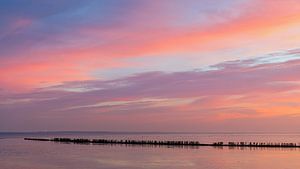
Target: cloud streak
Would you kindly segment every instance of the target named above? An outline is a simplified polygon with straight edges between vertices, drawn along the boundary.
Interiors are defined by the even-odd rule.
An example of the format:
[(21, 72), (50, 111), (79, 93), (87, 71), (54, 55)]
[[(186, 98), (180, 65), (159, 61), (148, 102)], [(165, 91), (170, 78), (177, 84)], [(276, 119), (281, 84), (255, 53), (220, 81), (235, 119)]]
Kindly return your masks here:
[[(14, 129), (14, 126), (7, 124), (6, 121), (12, 119), (17, 122), (24, 121), (19, 125), (28, 130), (33, 128), (46, 129), (57, 129), (62, 127), (69, 130), (75, 124), (82, 130), (96, 129), (123, 130), (139, 129), (152, 130), (156, 129), (178, 131), (231, 130), (237, 127), (242, 130), (258, 130), (254, 125), (264, 126), (262, 121), (266, 121), (268, 125), (279, 123), (278, 118), (287, 119), (293, 117), (298, 120), (300, 104), (298, 103), (300, 91), (300, 80), (298, 74), (300, 70), (300, 60), (296, 59), (265, 63), (273, 57), (279, 56), (269, 56), (263, 58), (226, 62), (214, 66), (216, 70), (200, 70), (170, 73), (160, 72), (149, 72), (112, 80), (95, 80), (70, 82), (60, 85), (37, 89), (31, 92), (11, 94), (2, 94), (0, 102), (1, 129)], [(247, 121), (248, 126), (239, 126), (241, 121)], [(264, 127), (260, 131), (269, 130), (269, 126)], [(285, 127), (281, 130), (293, 130), (293, 128)], [(280, 129), (274, 125), (274, 130)], [(295, 55), (291, 51), (289, 55)], [(139, 128), (140, 124), (144, 127)]]
[[(187, 67), (197, 68), (230, 60), (234, 60), (288, 49), (297, 48), (300, 33), (298, 29), (299, 25), (300, 5), (298, 0), (277, 1), (237, 0), (228, 2), (222, 1), (215, 3), (205, 0), (198, 1), (192, 0), (184, 1), (162, 1), (158, 2), (129, 0), (115, 1), (74, 1), (70, 2), (66, 0), (59, 3), (31, 1), (27, 3), (12, 1), (4, 1), (0, 4), (2, 13), (0, 20), (1, 29), (0, 40), (0, 87), (14, 91), (35, 88), (45, 86), (61, 84), (67, 81), (91, 80), (104, 79), (105, 75), (100, 72), (115, 70), (114, 74), (122, 74), (144, 64), (143, 59), (148, 59), (147, 64), (152, 64), (152, 71), (166, 71), (162, 63), (154, 62), (155, 58), (171, 58), (175, 55), (182, 60), (186, 60)], [(139, 63), (130, 62), (132, 58), (142, 59)], [(178, 67), (170, 62), (171, 66)]]

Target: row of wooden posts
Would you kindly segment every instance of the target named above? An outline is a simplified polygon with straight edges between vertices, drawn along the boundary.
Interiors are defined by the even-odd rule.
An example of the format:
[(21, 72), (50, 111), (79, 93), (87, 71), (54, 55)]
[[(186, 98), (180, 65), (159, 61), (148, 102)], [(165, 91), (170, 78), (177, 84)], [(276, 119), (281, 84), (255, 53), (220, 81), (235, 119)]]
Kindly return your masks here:
[(141, 145), (163, 145), (184, 146), (213, 146), (220, 147), (224, 146), (233, 147), (291, 147), (296, 148), (296, 147), (300, 148), (300, 144), (292, 143), (275, 143), (267, 142), (269, 143), (259, 142), (230, 142), (226, 143), (222, 142), (215, 142), (210, 144), (206, 144), (200, 143), (197, 141), (168, 141), (146, 140), (126, 140), (104, 139), (95, 139), (89, 140), (91, 139), (75, 138), (74, 139), (68, 138), (55, 138), (51, 139), (45, 138), (24, 138), (25, 140), (42, 141), (47, 141), (60, 142), (67, 143), (88, 144), (120, 144)]

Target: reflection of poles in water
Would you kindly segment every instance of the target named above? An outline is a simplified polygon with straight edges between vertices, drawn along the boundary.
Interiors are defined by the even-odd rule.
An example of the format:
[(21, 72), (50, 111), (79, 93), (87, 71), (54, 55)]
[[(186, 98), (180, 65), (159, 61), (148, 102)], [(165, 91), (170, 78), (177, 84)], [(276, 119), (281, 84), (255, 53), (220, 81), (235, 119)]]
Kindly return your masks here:
[(24, 140), (43, 141), (47, 141), (60, 142), (67, 143), (88, 144), (120, 144), (141, 145), (161, 145), (182, 146), (207, 146), (222, 147), (226, 146), (227, 147), (289, 147), (300, 148), (300, 144), (292, 143), (277, 143), (267, 142), (269, 143), (261, 142), (229, 142), (226, 144), (223, 142), (215, 142), (211, 144), (204, 144), (200, 143), (197, 141), (169, 141), (147, 140), (124, 140), (102, 139), (95, 139), (89, 140), (91, 139), (73, 138), (75, 139), (67, 138), (55, 138), (51, 139), (39, 138), (24, 138)]

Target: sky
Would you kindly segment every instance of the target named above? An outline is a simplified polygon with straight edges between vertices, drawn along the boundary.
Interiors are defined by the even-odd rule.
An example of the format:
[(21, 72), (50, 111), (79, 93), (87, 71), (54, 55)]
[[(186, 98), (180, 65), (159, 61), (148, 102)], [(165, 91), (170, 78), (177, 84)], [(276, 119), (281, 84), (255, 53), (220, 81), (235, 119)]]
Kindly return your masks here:
[(0, 131), (56, 131), (60, 130), (95, 131), (168, 131), (191, 132), (224, 132), (228, 131), (247, 132), (291, 132), (300, 131), (300, 0), (294, 0), (142, 0), (20, 0), (0, 0)]

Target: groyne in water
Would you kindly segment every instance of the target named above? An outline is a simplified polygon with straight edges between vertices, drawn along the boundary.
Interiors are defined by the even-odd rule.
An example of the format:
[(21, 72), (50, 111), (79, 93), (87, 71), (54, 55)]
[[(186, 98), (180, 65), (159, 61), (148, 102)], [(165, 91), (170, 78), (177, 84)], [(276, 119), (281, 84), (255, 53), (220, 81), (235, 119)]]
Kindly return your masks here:
[(282, 148), (286, 147), (287, 148), (300, 148), (300, 143), (287, 143), (257, 142), (226, 142), (228, 143), (220, 142), (215, 142), (210, 144), (206, 144), (200, 143), (197, 141), (168, 141), (146, 140), (124, 140), (102, 139), (91, 139), (73, 138), (75, 139), (67, 138), (51, 138), (53, 139), (45, 138), (24, 138), (24, 140), (39, 141), (44, 141), (59, 142), (66, 143), (87, 144), (116, 144), (137, 145), (159, 145), (180, 146), (204, 146), (225, 147), (267, 147)]

